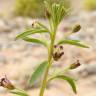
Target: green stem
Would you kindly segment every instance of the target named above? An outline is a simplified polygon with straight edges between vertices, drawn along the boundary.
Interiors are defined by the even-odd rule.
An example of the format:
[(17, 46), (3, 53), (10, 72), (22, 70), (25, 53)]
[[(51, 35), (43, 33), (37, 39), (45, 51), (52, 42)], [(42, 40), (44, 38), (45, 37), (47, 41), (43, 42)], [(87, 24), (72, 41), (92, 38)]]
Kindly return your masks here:
[(47, 82), (48, 84), (50, 80), (55, 77), (61, 74), (63, 74), (70, 70), (68, 66), (67, 68), (56, 73), (51, 76), (50, 75), (50, 79), (49, 77)]
[(48, 65), (44, 75), (44, 77), (41, 88), (39, 96), (43, 96), (46, 86), (48, 74), (50, 68), (52, 64), (52, 55), (54, 48), (55, 34), (57, 32), (54, 32), (53, 35), (51, 34), (52, 35), (51, 38), (51, 42), (48, 53)]

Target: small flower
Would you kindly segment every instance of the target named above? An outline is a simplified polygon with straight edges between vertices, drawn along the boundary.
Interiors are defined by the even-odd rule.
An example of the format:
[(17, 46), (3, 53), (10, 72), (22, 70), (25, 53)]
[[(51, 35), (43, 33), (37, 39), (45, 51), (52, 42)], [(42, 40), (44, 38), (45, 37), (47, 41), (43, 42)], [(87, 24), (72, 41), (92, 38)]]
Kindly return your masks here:
[(8, 79), (6, 76), (3, 78), (1, 78), (0, 82), (0, 86), (1, 86), (10, 90), (16, 89), (15, 88), (12, 84)]
[(58, 61), (64, 54), (63, 50), (63, 46), (59, 45), (61, 46), (57, 45), (54, 45), (55, 51), (53, 54), (53, 59), (56, 61)]
[(77, 68), (81, 65), (78, 59), (76, 62), (70, 65), (70, 69), (74, 69)]
[(59, 58), (61, 58), (64, 54), (64, 52), (61, 52), (58, 57)]
[(53, 59), (56, 61), (58, 61), (58, 53), (56, 51), (53, 55)]
[(75, 25), (72, 31), (74, 33), (78, 32), (79, 30), (80, 32), (81, 26), (82, 25), (78, 24), (76, 25)]

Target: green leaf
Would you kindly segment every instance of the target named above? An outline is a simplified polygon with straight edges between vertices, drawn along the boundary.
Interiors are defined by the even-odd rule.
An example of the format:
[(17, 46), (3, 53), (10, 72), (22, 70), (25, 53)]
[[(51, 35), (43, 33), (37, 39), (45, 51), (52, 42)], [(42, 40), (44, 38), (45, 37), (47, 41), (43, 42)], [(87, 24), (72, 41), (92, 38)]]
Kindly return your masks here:
[(29, 42), (41, 44), (45, 46), (47, 46), (47, 43), (41, 40), (35, 38), (25, 37), (24, 36), (23, 40)]
[(52, 6), (50, 5), (52, 5), (50, 1), (48, 0), (44, 0), (44, 4), (45, 6), (47, 11), (51, 14), (52, 12)]
[(29, 87), (31, 85), (32, 86), (37, 79), (43, 74), (46, 69), (48, 63), (46, 62), (48, 61), (45, 61), (40, 64), (39, 65), (35, 71), (33, 73), (29, 81)]
[(39, 26), (43, 29), (45, 29), (48, 33), (49, 31), (49, 30), (46, 26), (39, 22), (37, 22)]
[(10, 92), (10, 93), (15, 94), (19, 96), (30, 96), (23, 90), (16, 89), (11, 91)]
[(28, 30), (16, 36), (16, 39), (24, 38), (25, 37), (32, 34), (39, 33), (47, 33), (48, 31), (44, 29), (36, 28), (32, 28), (34, 29)]
[(66, 9), (64, 7), (64, 3), (60, 1), (58, 3), (54, 2), (56, 3), (49, 2), (49, 0), (45, 0), (44, 4), (45, 2), (45, 6), (47, 10), (51, 16), (50, 20), (52, 24), (51, 24), (55, 29), (57, 27), (63, 18), (67, 13)]
[(76, 42), (82, 42), (79, 40), (73, 40)]
[(71, 86), (74, 93), (77, 93), (76, 88), (76, 86), (74, 80), (70, 77), (62, 75), (58, 75), (54, 76), (47, 81), (50, 82), (52, 80), (57, 78), (58, 80), (58, 78), (61, 79), (66, 80), (70, 85)]
[(60, 44), (68, 44), (77, 46), (85, 48), (89, 48), (87, 45), (83, 44), (82, 45), (79, 41), (75, 40), (70, 40), (64, 39), (66, 40), (61, 40), (57, 43)]
[(58, 25), (61, 21), (65, 15), (66, 13), (63, 5), (61, 4), (63, 3), (58, 4), (54, 3), (53, 5), (52, 3), (52, 19), (54, 26), (55, 27), (59, 26)]

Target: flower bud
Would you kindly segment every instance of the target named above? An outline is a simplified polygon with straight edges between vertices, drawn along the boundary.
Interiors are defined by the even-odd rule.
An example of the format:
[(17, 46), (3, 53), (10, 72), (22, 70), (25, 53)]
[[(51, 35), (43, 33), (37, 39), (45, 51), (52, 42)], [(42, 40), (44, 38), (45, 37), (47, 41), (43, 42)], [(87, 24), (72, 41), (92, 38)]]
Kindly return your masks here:
[(64, 54), (64, 52), (61, 52), (58, 57), (59, 58), (61, 58)]
[(15, 88), (12, 84), (8, 79), (6, 76), (0, 80), (0, 86), (1, 86), (10, 90), (16, 89)]
[(78, 32), (81, 28), (81, 26), (82, 25), (79, 24), (75, 25), (72, 31), (74, 33)]
[(51, 15), (47, 10), (45, 12), (45, 16), (50, 19)]
[(57, 48), (58, 46), (59, 45), (54, 45), (54, 48)]
[(81, 65), (78, 59), (76, 62), (70, 65), (70, 69), (74, 69), (77, 68)]
[(63, 46), (61, 44), (60, 49), (63, 50)]
[(53, 58), (56, 62), (58, 59), (58, 53), (56, 51), (53, 55)]

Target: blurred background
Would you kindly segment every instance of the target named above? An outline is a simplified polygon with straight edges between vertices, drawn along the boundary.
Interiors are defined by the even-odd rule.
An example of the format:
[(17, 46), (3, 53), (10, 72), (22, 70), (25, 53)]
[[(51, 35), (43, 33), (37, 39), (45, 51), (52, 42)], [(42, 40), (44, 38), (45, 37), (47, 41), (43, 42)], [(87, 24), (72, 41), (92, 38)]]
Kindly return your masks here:
[[(4, 77), (5, 73), (9, 79), (13, 82), (13, 84), (26, 90), (29, 92), (30, 96), (38, 96), (40, 86), (41, 82), (40, 80), (36, 81), (36, 85), (35, 83), (33, 87), (28, 87), (27, 85), (27, 81), (29, 78), (31, 73), (33, 72), (39, 62), (40, 63), (43, 59), (47, 58), (47, 52), (45, 48), (43, 46), (34, 44), (27, 43), (21, 40), (15, 41), (14, 39), (16, 35), (30, 27), (31, 27), (31, 25), (34, 20), (38, 20), (45, 24), (47, 26), (48, 26), (48, 22), (45, 18), (44, 11), (44, 6), (43, 1), (45, 0), (0, 0), (0, 78)], [(88, 49), (84, 49), (72, 46), (66, 45), (64, 47), (65, 54), (62, 58), (58, 63), (53, 64), (52, 69), (49, 71), (53, 71), (57, 69), (66, 67), (67, 66), (76, 60), (79, 59), (82, 65), (78, 68), (74, 70), (67, 73), (69, 75), (75, 78), (76, 80), (77, 87), (78, 93), (77, 95), (74, 95), (70, 87), (66, 82), (58, 80), (51, 82), (48, 87), (45, 93), (45, 96), (96, 96), (96, 0), (61, 0), (64, 1), (64, 6), (67, 8), (71, 8), (71, 10), (68, 15), (64, 18), (63, 22), (59, 26), (57, 38), (63, 38), (66, 33), (70, 31), (71, 31), (71, 27), (75, 24), (81, 24), (82, 28), (79, 33), (77, 33), (69, 37), (69, 38), (74, 39), (78, 39), (84, 42), (90, 46), (90, 48)], [(0, 96), (13, 96), (8, 93), (5, 89), (1, 88), (0, 89)], [(54, 2), (60, 1), (58, 0), (51, 0)]]

